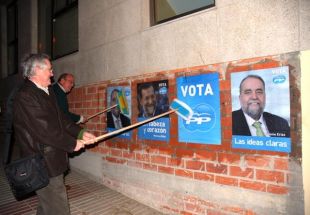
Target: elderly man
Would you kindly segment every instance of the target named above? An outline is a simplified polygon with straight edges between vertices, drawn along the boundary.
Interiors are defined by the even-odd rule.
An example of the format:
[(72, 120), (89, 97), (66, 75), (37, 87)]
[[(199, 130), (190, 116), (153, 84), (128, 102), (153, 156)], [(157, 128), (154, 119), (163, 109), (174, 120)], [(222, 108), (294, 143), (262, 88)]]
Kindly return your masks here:
[(49, 56), (42, 54), (30, 54), (22, 61), (23, 74), (25, 81), (23, 85), (17, 93), (13, 105), (13, 123), (14, 127), (15, 143), (19, 144), (21, 151), (21, 156), (24, 157), (38, 153), (42, 154), (45, 161), (50, 180), (49, 185), (36, 191), (39, 201), (37, 214), (48, 214), (52, 215), (57, 214), (70, 214), (66, 190), (64, 185), (63, 174), (68, 169), (68, 152), (78, 151), (84, 147), (85, 143), (93, 143), (95, 136), (80, 127), (66, 117), (57, 104), (56, 97), (50, 85), (51, 83), (50, 79), (53, 75), (53, 71)]
[(76, 114), (69, 111), (68, 101), (67, 99), (67, 95), (72, 89), (74, 85), (74, 77), (72, 74), (68, 73), (63, 73), (65, 74), (61, 74), (59, 78), (57, 83), (53, 84), (53, 89), (55, 93), (57, 100), (58, 104), (63, 112), (72, 120), (77, 124), (86, 122), (84, 121), (87, 119), (81, 115)]
[(278, 116), (264, 111), (266, 101), (265, 82), (260, 76), (256, 75), (249, 75), (243, 79), (240, 84), (240, 93), (239, 98), (241, 109), (232, 112), (233, 130), (233, 135), (256, 136), (288, 137), (290, 137), (290, 128), (288, 122), (284, 119)]

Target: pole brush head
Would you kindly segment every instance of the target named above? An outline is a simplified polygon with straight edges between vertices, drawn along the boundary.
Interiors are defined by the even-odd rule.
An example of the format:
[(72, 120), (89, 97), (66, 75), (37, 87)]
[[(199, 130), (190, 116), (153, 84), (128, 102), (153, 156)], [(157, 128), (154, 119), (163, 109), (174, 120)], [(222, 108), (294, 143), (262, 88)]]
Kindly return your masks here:
[(170, 107), (171, 109), (176, 110), (176, 113), (182, 118), (187, 121), (188, 120), (190, 120), (193, 115), (193, 110), (185, 103), (177, 99), (174, 99), (171, 104)]
[(129, 113), (127, 100), (125, 94), (123, 90), (122, 90), (118, 92), (117, 96), (117, 100), (120, 111), (124, 114), (128, 115)]

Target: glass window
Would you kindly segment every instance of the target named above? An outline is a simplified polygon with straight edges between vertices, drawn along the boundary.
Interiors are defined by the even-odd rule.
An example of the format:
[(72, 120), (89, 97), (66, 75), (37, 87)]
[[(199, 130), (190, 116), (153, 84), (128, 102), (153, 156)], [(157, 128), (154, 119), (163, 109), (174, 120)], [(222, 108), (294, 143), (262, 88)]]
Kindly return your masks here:
[(67, 1), (65, 0), (54, 0), (54, 11), (55, 13), (58, 12), (63, 9), (67, 6)]
[(52, 44), (52, 0), (41, 0), (39, 1), (38, 2), (38, 48), (39, 53), (45, 53), (51, 56), (52, 56), (52, 50), (51, 52)]
[(52, 41), (52, 58), (55, 59), (72, 53), (78, 51), (78, 0), (54, 0), (53, 22), (52, 23), (53, 34)]
[(12, 75), (17, 73), (18, 71), (18, 66), (17, 68), (18, 60), (17, 61), (18, 54), (17, 50), (18, 45), (17, 30), (17, 4), (15, 0), (14, 2), (9, 5), (8, 4), (7, 11), (7, 63), (8, 75)]
[(202, 10), (208, 8), (215, 6), (215, 0), (153, 0), (153, 24), (158, 24), (183, 16)]

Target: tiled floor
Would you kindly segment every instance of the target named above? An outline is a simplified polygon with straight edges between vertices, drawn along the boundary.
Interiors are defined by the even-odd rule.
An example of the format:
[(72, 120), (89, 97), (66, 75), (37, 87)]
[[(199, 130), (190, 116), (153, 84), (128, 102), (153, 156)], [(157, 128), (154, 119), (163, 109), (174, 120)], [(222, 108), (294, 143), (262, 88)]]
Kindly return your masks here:
[[(137, 202), (96, 182), (91, 180), (80, 174), (73, 171), (66, 176), (66, 184), (69, 200), (71, 212), (72, 215), (160, 215), (161, 213)], [(0, 167), (0, 215), (32, 215), (36, 214), (37, 200), (36, 196), (31, 197), (22, 201), (16, 201), (11, 192), (8, 185), (1, 166)]]

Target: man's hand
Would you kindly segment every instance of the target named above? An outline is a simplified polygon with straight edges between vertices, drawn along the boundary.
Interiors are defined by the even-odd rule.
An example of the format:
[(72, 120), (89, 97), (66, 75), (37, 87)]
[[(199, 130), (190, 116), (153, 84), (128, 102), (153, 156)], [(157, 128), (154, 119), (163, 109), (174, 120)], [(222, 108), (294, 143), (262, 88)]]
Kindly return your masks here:
[(96, 138), (94, 135), (89, 132), (86, 132), (86, 130), (83, 134), (82, 140), (77, 140), (75, 149), (74, 150), (74, 151), (78, 151), (83, 148), (86, 146), (84, 145), (90, 145), (95, 143), (96, 142), (95, 138)]
[(95, 140), (96, 136), (95, 137), (92, 133), (88, 132), (85, 131), (83, 134), (82, 140), (86, 142), (83, 143), (86, 145), (92, 144), (96, 142)]
[(75, 149), (74, 150), (74, 151), (78, 151), (82, 148), (84, 148), (84, 144), (85, 145), (83, 140), (77, 140)]

